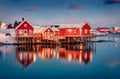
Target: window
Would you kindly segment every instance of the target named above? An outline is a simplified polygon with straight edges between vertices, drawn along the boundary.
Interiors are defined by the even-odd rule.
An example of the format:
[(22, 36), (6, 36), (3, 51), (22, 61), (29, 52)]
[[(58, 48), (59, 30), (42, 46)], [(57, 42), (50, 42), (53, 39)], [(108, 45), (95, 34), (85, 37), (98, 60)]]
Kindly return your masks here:
[(27, 24), (24, 24), (24, 27), (27, 27)]
[(29, 30), (29, 34), (32, 34), (32, 30)]
[(27, 32), (27, 30), (24, 30), (24, 34), (28, 33)]
[(23, 34), (23, 30), (19, 30), (19, 32), (18, 30), (19, 34)]
[(89, 30), (85, 29), (84, 33), (88, 33), (88, 31)]
[(66, 31), (71, 32), (72, 32), (72, 29), (69, 29)]
[(74, 29), (74, 33), (76, 34), (77, 33), (77, 29)]

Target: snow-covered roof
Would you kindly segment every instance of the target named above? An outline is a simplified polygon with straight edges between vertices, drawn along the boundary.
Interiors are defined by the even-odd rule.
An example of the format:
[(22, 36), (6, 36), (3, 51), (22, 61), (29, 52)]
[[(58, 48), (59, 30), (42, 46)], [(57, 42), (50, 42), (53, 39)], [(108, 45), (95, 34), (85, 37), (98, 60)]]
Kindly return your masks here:
[(85, 22), (80, 22), (82, 23), (71, 23), (63, 24), (59, 24), (60, 27), (58, 28), (80, 28), (86, 24)]
[(53, 27), (52, 29), (54, 32), (59, 31), (58, 28)]
[(34, 33), (39, 33), (42, 28), (42, 27), (38, 28), (34, 28)]

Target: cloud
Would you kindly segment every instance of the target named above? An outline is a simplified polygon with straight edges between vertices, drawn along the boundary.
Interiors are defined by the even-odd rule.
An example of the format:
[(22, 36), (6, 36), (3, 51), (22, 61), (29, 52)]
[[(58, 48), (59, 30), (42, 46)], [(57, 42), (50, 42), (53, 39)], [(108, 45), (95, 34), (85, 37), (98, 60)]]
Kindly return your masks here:
[(120, 61), (117, 59), (109, 59), (111, 60), (107, 60), (106, 65), (111, 68), (115, 68), (119, 66), (120, 65)]
[(109, 4), (120, 3), (120, 0), (105, 0), (105, 4)]
[(29, 11), (34, 12), (41, 10), (40, 9), (39, 7), (32, 7), (25, 10)]
[(79, 4), (70, 4), (68, 7), (68, 9), (77, 10), (79, 10), (84, 9), (82, 8), (84, 7)]

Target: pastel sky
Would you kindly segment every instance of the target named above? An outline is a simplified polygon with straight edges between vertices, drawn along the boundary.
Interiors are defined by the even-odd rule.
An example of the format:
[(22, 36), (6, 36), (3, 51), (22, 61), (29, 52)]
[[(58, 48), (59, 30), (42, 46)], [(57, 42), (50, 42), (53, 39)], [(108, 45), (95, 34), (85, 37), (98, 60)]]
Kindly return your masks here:
[(5, 21), (8, 23), (14, 23), (15, 19), (16, 20), (20, 21), (23, 17), (34, 25), (41, 25), (48, 24), (61, 23), (78, 22), (86, 22), (90, 23), (93, 27), (104, 26), (111, 27), (115, 26), (119, 26), (120, 28), (120, 0), (0, 0), (0, 19), (1, 21)]

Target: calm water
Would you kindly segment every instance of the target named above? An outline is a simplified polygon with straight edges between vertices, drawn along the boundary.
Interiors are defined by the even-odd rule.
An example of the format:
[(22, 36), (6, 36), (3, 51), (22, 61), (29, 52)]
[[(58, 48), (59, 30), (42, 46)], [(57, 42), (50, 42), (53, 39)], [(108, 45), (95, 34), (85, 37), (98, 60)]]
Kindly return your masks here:
[(27, 46), (0, 46), (0, 79), (19, 79), (23, 78), (30, 79), (48, 79), (46, 78), (53, 79), (98, 79), (102, 79), (100, 78), (107, 79), (120, 79), (120, 35), (110, 35), (105, 37), (101, 37), (98, 39), (101, 39), (112, 40), (116, 42), (107, 42), (93, 43), (86, 45), (81, 44), (79, 45), (66, 45), (61, 47), (45, 46), (38, 45), (30, 46), (31, 45)]

